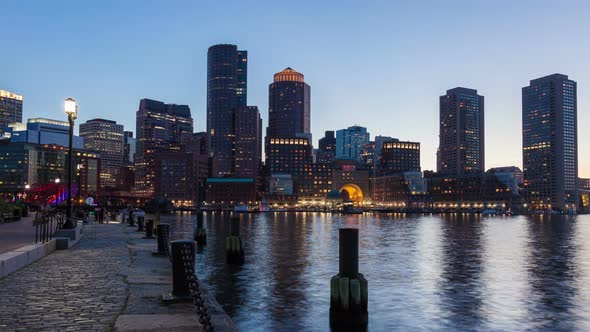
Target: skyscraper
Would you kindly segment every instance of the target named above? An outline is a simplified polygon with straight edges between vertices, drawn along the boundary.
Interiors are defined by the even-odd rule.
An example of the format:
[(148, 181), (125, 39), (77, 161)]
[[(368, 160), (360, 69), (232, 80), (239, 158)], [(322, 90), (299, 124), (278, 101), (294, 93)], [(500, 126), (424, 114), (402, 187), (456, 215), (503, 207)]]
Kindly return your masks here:
[(273, 82), (269, 86), (269, 123), (265, 142), (266, 152), (266, 164), (271, 174), (290, 174), (293, 180), (294, 192), (300, 195), (304, 192), (303, 182), (310, 173), (313, 160), (310, 126), (310, 86), (304, 82), (304, 75), (290, 68), (286, 69), (274, 75)]
[(231, 174), (232, 169), (233, 127), (233, 110), (238, 107), (247, 105), (247, 51), (238, 50), (236, 45), (221, 44), (212, 46), (208, 49), (207, 72), (207, 130), (209, 137), (209, 153), (218, 161), (218, 175), (224, 175)]
[(338, 130), (336, 133), (336, 159), (342, 159), (360, 161), (364, 150), (365, 145), (369, 143), (370, 139), (370, 133), (367, 132), (367, 128), (359, 126), (352, 126), (345, 129)]
[(484, 97), (477, 94), (477, 90), (458, 87), (447, 91), (447, 95), (440, 96), (440, 123), (439, 146), (437, 153), (437, 171), (444, 174), (460, 174), (485, 172), (484, 120)]
[(310, 134), (310, 86), (304, 82), (304, 75), (288, 67), (282, 71), (274, 75), (274, 82), (269, 85), (269, 123), (267, 133), (267, 137), (276, 138), (293, 138), (301, 134)]
[(247, 106), (243, 107), (239, 107), (234, 110), (234, 134), (235, 138), (233, 159), (232, 172), (236, 177), (248, 178), (252, 178), (256, 179), (259, 173), (262, 148), (261, 136), (262, 130), (262, 122), (258, 108), (255, 106)]
[(87, 150), (100, 153), (101, 163), (100, 184), (101, 188), (116, 188), (116, 179), (125, 160), (124, 155), (124, 130), (123, 125), (118, 124), (114, 121), (102, 119), (93, 119), (80, 124), (79, 129), (80, 135), (84, 140), (84, 148)]
[(576, 210), (578, 198), (577, 189), (578, 161), (577, 154), (577, 85), (575, 81), (569, 80), (567, 75), (554, 74), (529, 81), (530, 85), (522, 88), (523, 157), (524, 189), (525, 202), (533, 209), (543, 209)]
[(23, 96), (11, 92), (0, 90), (0, 137), (3, 132), (9, 123), (18, 123), (22, 122), (22, 116)]
[(191, 141), (193, 133), (193, 120), (191, 117), (190, 108), (186, 105), (166, 104), (162, 102), (148, 99), (142, 99), (136, 114), (136, 130), (137, 134), (135, 160), (136, 170), (136, 189), (138, 194), (151, 195), (154, 191), (154, 185), (153, 181), (155, 174), (155, 154), (162, 152), (185, 152), (187, 144)]
[(335, 159), (336, 145), (335, 131), (325, 131), (325, 134), (323, 138), (319, 139), (319, 148), (316, 153), (316, 162), (319, 164), (329, 164), (333, 163)]

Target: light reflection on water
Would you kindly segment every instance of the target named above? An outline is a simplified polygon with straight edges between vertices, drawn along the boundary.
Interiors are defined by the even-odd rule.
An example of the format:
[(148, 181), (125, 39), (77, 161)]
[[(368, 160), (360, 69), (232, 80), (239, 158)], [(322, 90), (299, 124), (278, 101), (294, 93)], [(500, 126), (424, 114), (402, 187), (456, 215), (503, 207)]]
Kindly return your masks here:
[[(197, 248), (197, 275), (214, 293), (219, 302), (242, 331), (285, 330), (324, 331), (328, 329), (329, 279), (338, 272), (338, 228), (344, 226), (359, 228), (360, 244), (359, 269), (369, 281), (369, 331), (396, 330), (590, 330), (590, 216), (487, 217), (456, 214), (440, 215), (369, 214), (340, 216), (316, 213), (274, 213), (241, 215), (241, 235), (245, 240), (246, 263), (238, 267), (225, 264), (224, 241), (229, 232), (229, 214), (207, 213), (205, 217), (208, 239), (207, 246)], [(172, 225), (173, 238), (192, 238), (194, 219), (189, 213), (168, 217)]]

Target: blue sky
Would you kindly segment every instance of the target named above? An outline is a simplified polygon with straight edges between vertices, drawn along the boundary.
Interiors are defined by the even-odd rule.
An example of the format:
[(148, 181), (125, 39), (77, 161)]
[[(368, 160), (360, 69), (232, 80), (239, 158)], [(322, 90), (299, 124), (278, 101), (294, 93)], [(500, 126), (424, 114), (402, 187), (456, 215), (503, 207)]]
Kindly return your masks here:
[(531, 79), (558, 72), (566, 74), (578, 82), (578, 114), (580, 175), (590, 177), (590, 137), (583, 134), (589, 122), (590, 72), (590, 2), (583, 1), (211, 1), (2, 1), (0, 13), (3, 31), (0, 43), (0, 88), (25, 95), (24, 117), (64, 118), (63, 99), (72, 96), (79, 101), (79, 123), (95, 117), (110, 118), (135, 131), (135, 113), (142, 97), (191, 106), (196, 132), (206, 129), (206, 54), (208, 46), (219, 43), (233, 43), (249, 52), (248, 103), (259, 107), (265, 124), (268, 111), (268, 86), (274, 73), (288, 66), (303, 73), (312, 90), (312, 132), (316, 141), (327, 131), (357, 124), (367, 127), (372, 135), (385, 135), (422, 142), (422, 169), (435, 169), (438, 140), (438, 97), (451, 87), (463, 86), (477, 89), (486, 99), (486, 167), (521, 164), (521, 89)]

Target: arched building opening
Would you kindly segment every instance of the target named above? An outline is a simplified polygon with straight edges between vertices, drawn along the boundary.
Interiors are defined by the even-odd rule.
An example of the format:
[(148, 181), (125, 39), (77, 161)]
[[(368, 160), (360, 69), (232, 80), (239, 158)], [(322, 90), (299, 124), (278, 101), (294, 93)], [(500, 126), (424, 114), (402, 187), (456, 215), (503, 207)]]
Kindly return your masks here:
[(352, 184), (345, 184), (340, 190), (340, 194), (343, 200), (346, 201), (352, 201), (355, 203), (362, 203), (363, 199), (363, 193), (361, 189), (358, 185)]

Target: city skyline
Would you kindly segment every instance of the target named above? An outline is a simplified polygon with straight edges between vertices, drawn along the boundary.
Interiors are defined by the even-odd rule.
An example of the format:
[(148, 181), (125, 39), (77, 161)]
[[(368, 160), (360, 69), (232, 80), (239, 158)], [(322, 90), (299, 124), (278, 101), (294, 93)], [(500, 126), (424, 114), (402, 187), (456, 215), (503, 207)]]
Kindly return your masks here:
[[(0, 55), (3, 63), (19, 63), (23, 65), (5, 69), (0, 88), (24, 96), (23, 119), (37, 117), (64, 119), (61, 103), (65, 97), (74, 96), (80, 103), (79, 124), (93, 118), (113, 119), (135, 133), (134, 122), (138, 99), (147, 98), (191, 106), (196, 131), (204, 131), (206, 122), (206, 50), (213, 44), (232, 43), (249, 52), (248, 104), (258, 106), (263, 120), (263, 129), (267, 126), (268, 94), (266, 90), (273, 74), (287, 67), (305, 73), (307, 82), (313, 87), (311, 129), (315, 148), (325, 130), (338, 130), (356, 124), (367, 128), (372, 135), (385, 135), (421, 143), (422, 170), (436, 169), (436, 148), (438, 144), (438, 96), (457, 86), (471, 87), (486, 97), (486, 168), (514, 165), (522, 167), (522, 143), (520, 90), (532, 79), (560, 72), (578, 82), (579, 129), (587, 122), (585, 96), (590, 95), (585, 83), (590, 79), (590, 67), (583, 62), (588, 58), (588, 50), (571, 41), (582, 38), (589, 29), (582, 24), (584, 4), (554, 7), (549, 1), (534, 10), (523, 4), (513, 4), (510, 13), (503, 13), (501, 4), (475, 5), (464, 2), (453, 2), (460, 8), (454, 15), (464, 14), (475, 8), (482, 9), (491, 17), (482, 21), (482, 14), (469, 16), (464, 20), (482, 23), (471, 31), (464, 31), (464, 24), (443, 26), (440, 32), (431, 30), (441, 19), (432, 16), (443, 7), (435, 4), (426, 9), (403, 38), (397, 29), (417, 15), (412, 6), (384, 5), (380, 14), (373, 9), (352, 6), (328, 20), (344, 31), (329, 30), (303, 40), (296, 36), (288, 36), (302, 42), (295, 50), (292, 43), (278, 44), (279, 32), (252, 38), (252, 30), (240, 32), (231, 24), (207, 36), (197, 33), (197, 27), (208, 22), (206, 18), (196, 26), (187, 21), (201, 9), (224, 10), (174, 4), (161, 15), (175, 15), (185, 8), (186, 12), (173, 26), (140, 32), (133, 18), (126, 21), (110, 7), (98, 9), (94, 20), (82, 23), (75, 15), (81, 10), (94, 10), (98, 8), (57, 5), (30, 9), (8, 4), (14, 15), (2, 19), (11, 27), (9, 41), (14, 41), (14, 53)], [(181, 33), (182, 43), (168, 50), (161, 60), (148, 54), (136, 64), (131, 62), (131, 52), (120, 49), (177, 31), (185, 25), (193, 28)], [(57, 23), (65, 14), (79, 24), (81, 31), (68, 33), (55, 43), (47, 43), (28, 35), (36, 28), (24, 25), (44, 10), (49, 10), (47, 34), (68, 28)], [(437, 49), (446, 33), (459, 31), (480, 38), (481, 44), (466, 54), (461, 53), (467, 46)], [(568, 20), (568, 27), (538, 28), (544, 33), (531, 34), (530, 22), (540, 24), (556, 12)], [(579, 176), (590, 177), (590, 157), (584, 153), (590, 139), (579, 135)], [(309, 29), (321, 27), (320, 16), (328, 11), (327, 5), (309, 4), (302, 14), (316, 12), (308, 18)], [(84, 37), (83, 31), (97, 31), (95, 25), (102, 19), (113, 21), (123, 35), (118, 37), (109, 29), (89, 39)], [(280, 15), (248, 27), (257, 31), (269, 22), (293, 29), (295, 23), (284, 23)], [(246, 8), (235, 5), (236, 14), (244, 9), (244, 14), (259, 9), (256, 4)], [(145, 13), (157, 12), (161, 7), (151, 3), (141, 10)], [(344, 22), (351, 17), (359, 18), (352, 28), (344, 28)], [(365, 40), (362, 34), (377, 30), (384, 28), (377, 36)], [(319, 47), (328, 32), (334, 36), (327, 47)], [(55, 85), (56, 74), (68, 75), (70, 79)], [(375, 23), (367, 15), (390, 19), (385, 23)], [(524, 11), (535, 11), (535, 15), (519, 18)], [(270, 8), (268, 13), (285, 9), (278, 5)], [(497, 24), (498, 19), (510, 25), (510, 29)], [(544, 45), (545, 38), (558, 37), (551, 39), (551, 47)], [(409, 17), (394, 23), (396, 17), (403, 14)], [(172, 41), (152, 46), (166, 47)], [(567, 44), (569, 53), (559, 51)], [(39, 54), (46, 60), (38, 64)], [(96, 61), (98, 55), (107, 60)], [(103, 92), (108, 92), (109, 98), (104, 98)], [(140, 45), (139, 50), (150, 50)], [(24, 45), (19, 36), (29, 44)]]

